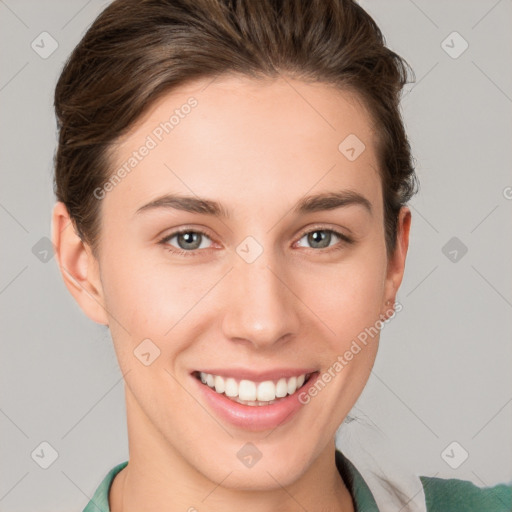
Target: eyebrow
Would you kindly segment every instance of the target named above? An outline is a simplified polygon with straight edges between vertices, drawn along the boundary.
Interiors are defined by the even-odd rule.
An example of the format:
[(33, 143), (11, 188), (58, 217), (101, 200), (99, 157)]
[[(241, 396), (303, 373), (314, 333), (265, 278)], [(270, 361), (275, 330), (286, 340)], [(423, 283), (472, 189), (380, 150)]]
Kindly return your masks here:
[[(356, 205), (360, 205), (373, 216), (372, 204), (368, 199), (356, 191), (347, 190), (336, 192), (327, 192), (305, 197), (299, 200), (292, 210), (296, 214), (304, 214), (334, 209)], [(199, 197), (170, 194), (166, 194), (144, 205), (137, 210), (137, 214), (150, 210), (162, 208), (171, 208), (192, 213), (204, 214), (216, 217), (227, 219), (231, 218), (230, 212), (219, 202)]]
[(360, 205), (372, 215), (373, 215), (372, 204), (368, 199), (358, 192), (350, 190), (344, 190), (337, 192), (328, 192), (302, 198), (293, 209), (294, 213), (301, 214), (329, 210), (355, 205)]

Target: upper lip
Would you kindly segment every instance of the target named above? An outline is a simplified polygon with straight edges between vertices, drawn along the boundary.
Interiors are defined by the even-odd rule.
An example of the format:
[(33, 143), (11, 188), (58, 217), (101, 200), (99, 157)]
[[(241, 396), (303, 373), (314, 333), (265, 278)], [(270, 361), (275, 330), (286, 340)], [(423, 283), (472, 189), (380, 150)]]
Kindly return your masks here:
[(255, 382), (272, 381), (276, 381), (282, 378), (286, 378), (297, 377), (301, 375), (314, 373), (319, 370), (312, 368), (279, 368), (258, 372), (253, 369), (237, 368), (211, 368), (198, 370), (191, 373), (201, 372), (231, 378), (238, 380), (250, 380)]

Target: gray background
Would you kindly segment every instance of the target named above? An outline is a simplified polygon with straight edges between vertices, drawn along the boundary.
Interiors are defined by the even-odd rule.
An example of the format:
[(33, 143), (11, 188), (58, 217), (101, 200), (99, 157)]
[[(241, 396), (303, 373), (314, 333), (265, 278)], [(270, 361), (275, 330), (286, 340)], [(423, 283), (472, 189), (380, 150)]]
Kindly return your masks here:
[[(381, 27), (389, 46), (408, 60), (416, 74), (416, 83), (408, 85), (402, 103), (422, 190), (411, 202), (413, 224), (405, 277), (398, 298), (404, 309), (383, 329), (378, 357), (371, 377), (352, 414), (359, 419), (342, 425), (337, 443), (367, 479), (381, 505), (387, 500), (370, 470), (382, 471), (396, 482), (411, 501), (403, 510), (421, 510), (423, 496), (417, 475), (468, 479), (481, 486), (512, 480), (512, 346), (511, 342), (512, 294), (512, 179), (511, 170), (512, 116), (512, 2), (508, 0), (450, 1), (402, 0), (361, 2)], [(0, 82), (1, 121), (0, 146), (1, 179), (0, 198), (1, 254), (0, 293), (1, 318), (0, 417), (1, 438), (0, 511), (47, 511), (82, 510), (107, 471), (128, 457), (122, 380), (108, 331), (86, 319), (64, 287), (54, 259), (44, 260), (53, 203), (51, 180), (56, 128), (52, 107), (54, 83), (65, 60), (91, 22), (109, 2), (0, 0), (1, 75)], [(30, 45), (45, 30), (59, 43), (55, 52), (43, 59)], [(454, 441), (459, 444), (449, 453), (452, 466), (466, 449), (470, 457), (456, 469), (449, 467), (444, 449)], [(40, 467), (51, 451), (43, 446), (44, 457), (37, 457), (45, 440), (59, 455), (47, 469)], [(470, 46), (457, 58), (448, 55), (461, 50), (463, 42), (457, 35), (442, 43), (455, 30)], [(400, 510), (399, 506), (386, 506), (386, 510)], [(45, 52), (52, 48), (45, 38)]]

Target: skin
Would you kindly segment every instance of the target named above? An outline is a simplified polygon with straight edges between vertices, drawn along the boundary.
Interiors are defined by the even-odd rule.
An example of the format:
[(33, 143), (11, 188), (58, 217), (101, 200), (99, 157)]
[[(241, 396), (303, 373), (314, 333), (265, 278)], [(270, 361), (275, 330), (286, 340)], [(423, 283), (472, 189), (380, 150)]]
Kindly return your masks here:
[[(335, 433), (364, 388), (376, 357), (379, 339), (377, 335), (291, 421), (272, 430), (253, 432), (234, 427), (217, 417), (198, 394), (189, 372), (200, 367), (245, 367), (260, 370), (279, 367), (311, 367), (326, 370), (343, 354), (361, 331), (386, 317), (402, 280), (409, 239), (411, 212), (406, 206), (400, 212), (396, 251), (389, 260), (386, 255), (382, 193), (375, 148), (376, 134), (367, 111), (355, 95), (324, 84), (315, 84), (282, 77), (262, 82), (232, 75), (187, 84), (160, 98), (129, 131), (112, 152), (113, 169), (117, 169), (159, 124), (193, 95), (199, 103), (102, 201), (100, 242), (97, 256), (77, 237), (63, 203), (56, 203), (53, 215), (53, 237), (59, 265), (68, 288), (89, 319), (109, 327), (124, 380), (129, 440), (129, 465), (115, 477), (109, 496), (112, 512), (177, 510), (228, 511), (296, 510), (299, 505), (310, 511), (354, 510), (350, 495), (334, 464)], [(166, 193), (193, 195), (221, 202), (233, 215), (228, 220), (164, 207), (136, 213), (139, 208)], [(371, 215), (360, 204), (299, 215), (291, 211), (302, 196), (348, 189), (364, 195), (372, 205)], [(159, 240), (181, 227), (207, 231), (193, 257), (169, 252), (180, 249), (178, 236), (162, 244)], [(302, 232), (334, 229), (355, 239), (351, 245), (333, 235), (327, 249), (315, 244)], [(337, 148), (347, 134), (355, 134), (367, 147), (355, 161), (349, 161)], [(263, 253), (252, 263), (245, 262), (235, 249), (249, 235), (263, 247)], [(147, 367), (132, 352), (147, 337), (160, 349), (161, 354)], [(262, 452), (262, 458), (249, 469), (236, 457), (239, 449), (250, 441)], [(181, 250), (187, 250), (187, 240), (181, 239)]]

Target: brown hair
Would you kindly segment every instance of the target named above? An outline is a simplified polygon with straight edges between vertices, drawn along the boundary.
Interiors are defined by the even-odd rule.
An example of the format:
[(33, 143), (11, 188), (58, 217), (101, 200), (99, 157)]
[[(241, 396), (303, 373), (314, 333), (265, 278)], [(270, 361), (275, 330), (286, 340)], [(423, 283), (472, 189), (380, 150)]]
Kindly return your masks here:
[(252, 77), (275, 77), (284, 72), (295, 78), (326, 83), (358, 93), (374, 120), (378, 136), (378, 154), (383, 192), (385, 233), (388, 256), (395, 250), (399, 209), (417, 192), (417, 179), (412, 163), (412, 158), (399, 107), (400, 94), (411, 70), (404, 60), (385, 46), (384, 37), (373, 19), (353, 0), (115, 0), (99, 15), (70, 56), (58, 81), (55, 92), (55, 108), (59, 131), (59, 140), (55, 158), (54, 188), (57, 199), (65, 204), (78, 234), (96, 253), (100, 228), (100, 202), (93, 192), (106, 183), (113, 171), (108, 151), (155, 100), (172, 89), (192, 80), (227, 73), (239, 73)]

